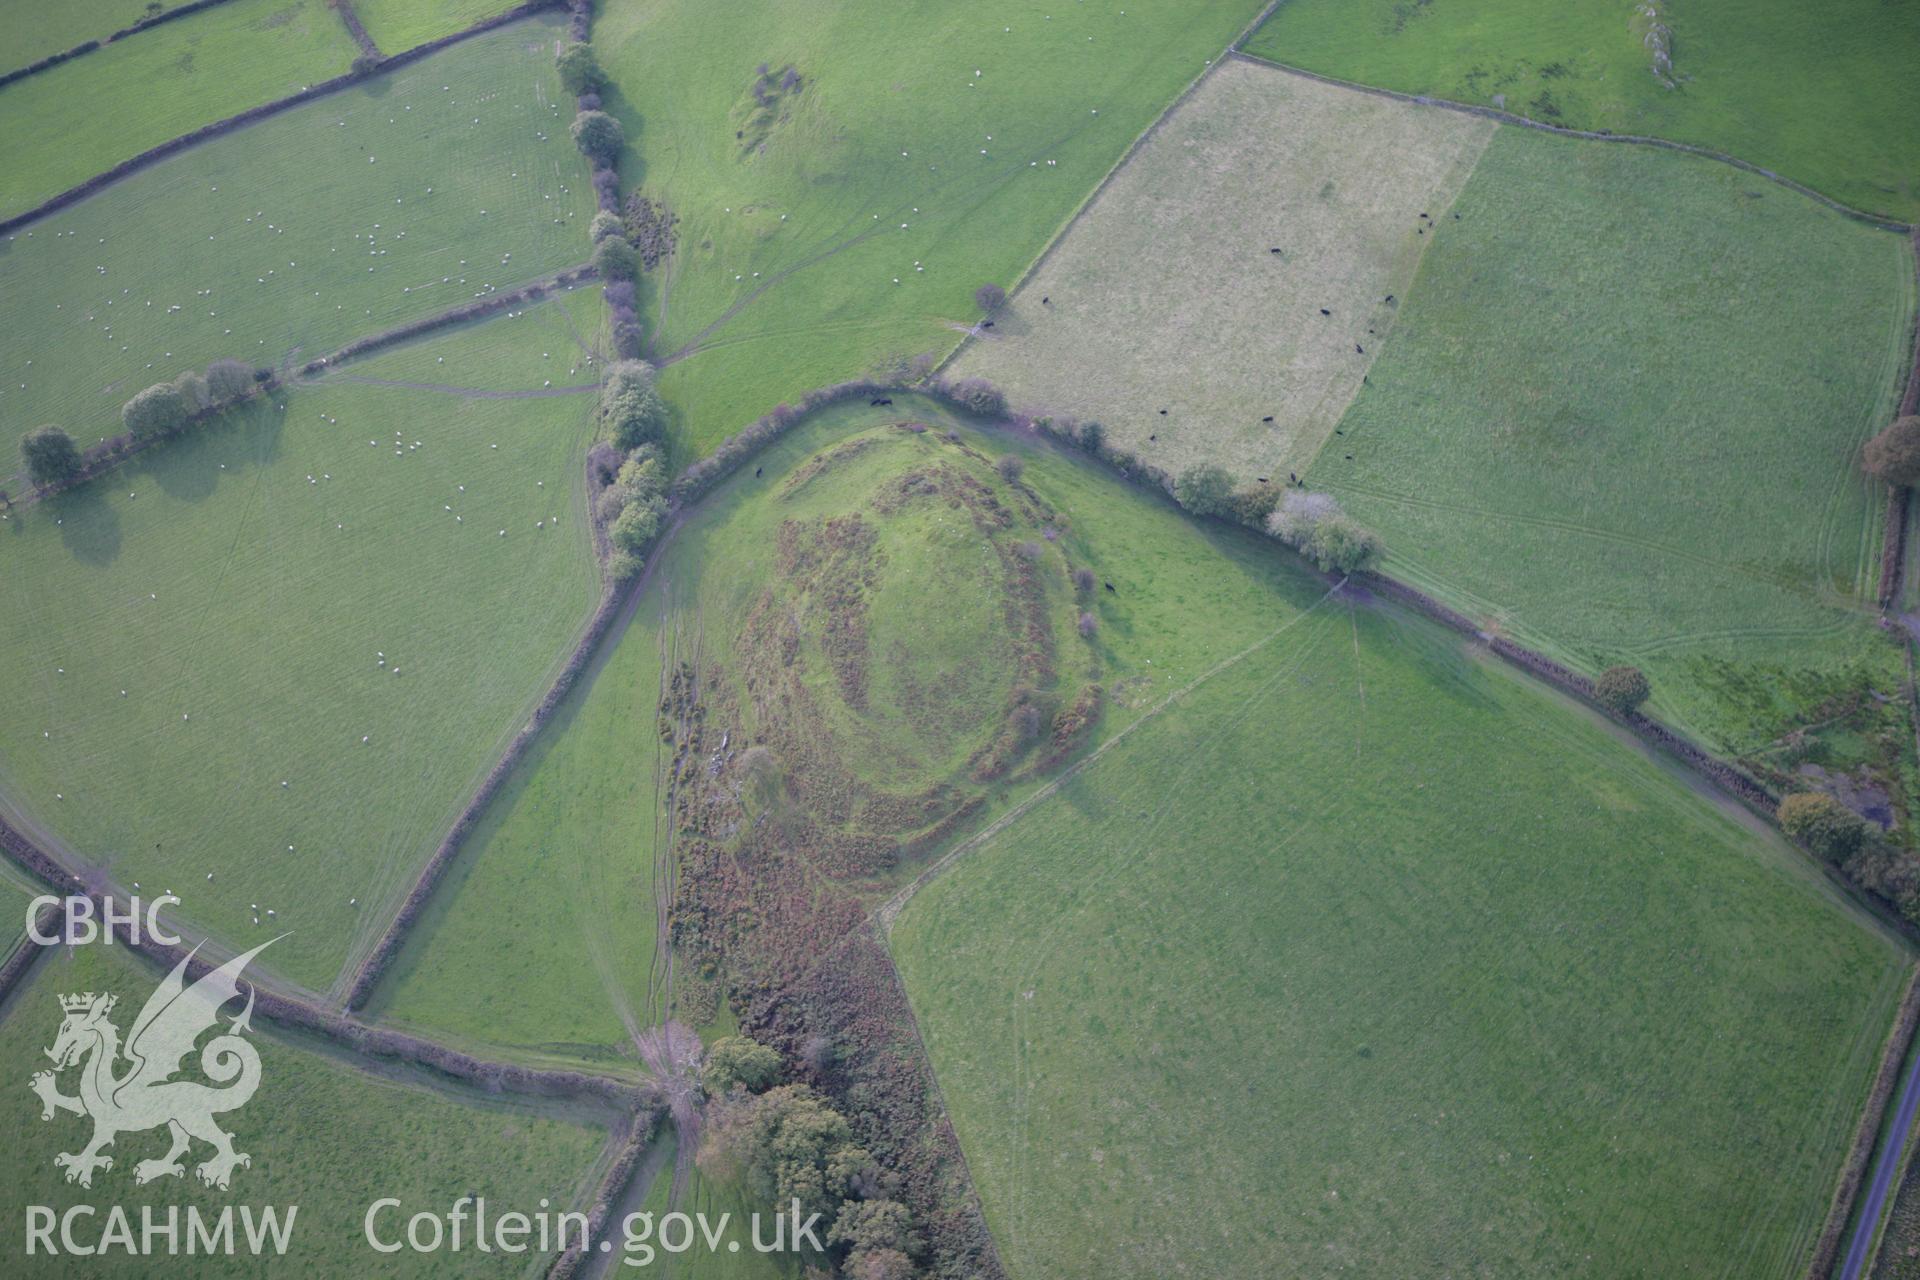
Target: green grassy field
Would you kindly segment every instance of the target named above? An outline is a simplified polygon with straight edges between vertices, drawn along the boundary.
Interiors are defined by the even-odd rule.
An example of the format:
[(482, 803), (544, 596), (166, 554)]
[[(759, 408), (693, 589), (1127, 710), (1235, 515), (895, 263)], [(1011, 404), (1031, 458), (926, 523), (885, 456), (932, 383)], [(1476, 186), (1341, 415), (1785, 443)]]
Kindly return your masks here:
[[(1249, 619), (1266, 638), (1129, 734), (914, 896), (892, 930), (892, 944), (1003, 1258), (1014, 1276), (1166, 1275), (1197, 1256), (1222, 1275), (1796, 1275), (1805, 1267), (1911, 959), (1771, 834), (1723, 812), (1593, 718), (1463, 649), (1457, 637), (1376, 605), (1322, 597), (1319, 583), (1279, 582)], [(1225, 549), (1223, 572), (1272, 554), (1251, 543)]]
[[(1178, 6), (1065, 5), (1053, 14), (1018, 0), (953, 7), (862, 2), (827, 9), (762, 3), (721, 6), (676, 1), (613, 7), (595, 16), (593, 48), (619, 87), (607, 97), (632, 143), (622, 167), (623, 184), (664, 199), (678, 217), (678, 256), (647, 287), (643, 310), (657, 356), (676, 359), (661, 384), (682, 415), (677, 433), (698, 453), (763, 412), (810, 387), (858, 374), (876, 355), (949, 350), (976, 316), (971, 294), (981, 282), (1011, 283), (1133, 140), (1260, 9), (1256, 0), (1206, 0)], [(761, 110), (752, 93), (762, 61), (776, 80), (790, 63), (800, 82)]]
[(389, 56), (465, 29), (478, 21), (515, 7), (513, 0), (355, 0), (354, 7), (368, 33), (383, 52)]
[(1875, 583), (1880, 495), (1858, 470), (1858, 447), (1890, 418), (1908, 358), (1914, 300), (1913, 261), (1904, 238), (1865, 227), (1722, 164), (1648, 149), (1609, 147), (1509, 128), (1496, 136), (1426, 255), (1393, 336), (1334, 437), (1305, 475), (1385, 535), (1392, 571), (1436, 592), (1473, 616), (1590, 669), (1629, 660), (1649, 670), (1661, 710), (1709, 738), (1744, 751), (1755, 716), (1722, 694), (1740, 681), (1864, 667), (1898, 685), (1899, 653), (1870, 630), (1865, 603)]
[(362, 380), (490, 391), (556, 394), (597, 384), (609, 345), (605, 337), (605, 308), (598, 288), (589, 284), (509, 314), (496, 313), (484, 319), (347, 362), (328, 375), (329, 382)]
[[(519, 1101), (440, 1090), (408, 1076), (375, 1075), (328, 1052), (282, 1040), (256, 1020), (250, 1038), (262, 1060), (261, 1085), (248, 1106), (219, 1117), (252, 1164), (236, 1171), (229, 1192), (203, 1187), (192, 1174), (135, 1186), (133, 1165), (165, 1153), (164, 1132), (124, 1133), (111, 1148), (114, 1169), (96, 1174), (92, 1189), (66, 1184), (52, 1156), (81, 1149), (91, 1128), (85, 1119), (65, 1114), (42, 1123), (40, 1102), (24, 1085), (31, 1073), (49, 1066), (41, 1051), (53, 1043), (62, 1018), (55, 996), (73, 991), (113, 991), (121, 1000), (112, 1018), (124, 1034), (163, 973), (97, 944), (43, 958), (28, 987), (10, 1001), (0, 1032), (0, 1062), (14, 1085), (0, 1103), (14, 1150), (0, 1171), (0, 1192), (10, 1206), (96, 1204), (100, 1215), (77, 1222), (80, 1238), (105, 1226), (106, 1205), (124, 1205), (138, 1233), (140, 1207), (195, 1206), (205, 1215), (217, 1215), (223, 1205), (298, 1206), (291, 1246), (277, 1266), (304, 1275), (352, 1277), (418, 1275), (425, 1260), (436, 1275), (524, 1275), (540, 1261), (530, 1253), (515, 1257), (497, 1253), (379, 1254), (366, 1245), (361, 1222), (368, 1206), (381, 1197), (400, 1197), (409, 1213), (426, 1208), (442, 1213), (462, 1194), (484, 1195), (495, 1213), (512, 1206), (533, 1213), (543, 1196), (561, 1208), (582, 1204), (606, 1139), (604, 1124), (561, 1104), (533, 1108)], [(79, 1264), (72, 1258), (26, 1257), (21, 1215), (15, 1214), (0, 1234), (10, 1258), (10, 1276), (72, 1275), (77, 1264), (118, 1274), (222, 1276), (261, 1275), (262, 1262), (244, 1253), (227, 1258), (105, 1255)], [(196, 1143), (191, 1160), (205, 1159), (209, 1149)], [(385, 1234), (398, 1220), (390, 1214), (380, 1220)], [(70, 1073), (61, 1079), (63, 1092), (74, 1092)], [(186, 1078), (193, 1078), (198, 1057), (188, 1059)]]
[(346, 72), (357, 50), (341, 21), (322, 0), (234, 0), (165, 24), (0, 89), (0, 113), (9, 123), (0, 140), (0, 216), (18, 213), (161, 142)]
[(0, 795), (84, 856), (108, 864), (122, 883), (178, 892), (186, 920), (239, 942), (273, 926), (294, 931), (267, 963), (319, 989), (383, 930), (398, 899), (561, 660), (598, 596), (584, 513), (582, 454), (592, 431), (589, 397), (489, 400), (343, 383), (308, 389), (145, 455), (107, 480), (11, 515), (0, 530), (0, 645), (17, 677), (0, 684)]
[(632, 1053), (629, 1032), (658, 1020), (649, 982), (655, 973), (659, 739), (653, 728), (659, 701), (658, 596), (650, 596), (618, 645), (603, 656), (546, 731), (473, 834), (369, 1010), (369, 1014), (485, 1042), (568, 1052), (590, 1058)]
[(0, 292), (15, 300), (0, 376), (0, 474), (17, 467), (16, 440), (39, 423), (59, 423), (84, 443), (118, 432), (121, 403), (146, 385), (225, 356), (271, 365), (323, 355), (356, 337), (465, 303), (488, 288), (510, 288), (586, 258), (583, 218), (593, 207), (585, 166), (566, 134), (569, 115), (548, 53), (559, 19), (544, 17), (478, 37), (432, 58), (179, 155), (0, 242)]
[[(781, 578), (772, 553), (788, 522), (863, 510), (878, 486), (933, 450), (959, 455), (970, 472), (987, 468), (932, 435), (856, 434), (895, 419), (903, 407), (926, 421), (952, 425), (928, 404), (904, 398), (892, 411), (856, 405), (828, 411), (756, 460), (766, 477), (741, 476), (691, 515), (672, 540), (619, 642), (597, 663), (469, 844), (453, 876), (410, 942), (375, 1012), (407, 1023), (527, 1048), (599, 1055), (621, 1050), (628, 1028), (649, 1025), (672, 1011), (705, 1023), (707, 1017), (668, 1007), (667, 975), (655, 956), (659, 907), (667, 878), (670, 747), (662, 743), (658, 713), (674, 667), (688, 661), (718, 670), (732, 692), (709, 692), (712, 736), (726, 723), (780, 752), (784, 769), (812, 786), (877, 797), (920, 792), (940, 780), (968, 794), (967, 761), (993, 730), (1016, 666), (1002, 633), (996, 570), (988, 572), (973, 526), (940, 511), (902, 511), (877, 520), (874, 556), (888, 566), (866, 609), (867, 686), (857, 706), (830, 693), (841, 674), (818, 636), (802, 642), (812, 705), (790, 713), (810, 726), (803, 735), (738, 688), (759, 661), (762, 593)], [(1047, 573), (1062, 678), (1076, 680), (1064, 568)], [(776, 486), (819, 450), (852, 435), (858, 450), (789, 491)], [(823, 617), (818, 586), (793, 603), (803, 617)], [(829, 738), (834, 750), (799, 760), (801, 739)], [(747, 730), (722, 709), (737, 699)], [(1031, 676), (1042, 693), (1056, 683)]]
[(1222, 464), (1247, 481), (1304, 469), (1338, 422), (1391, 332), (1399, 298), (1404, 298), (1429, 239), (1423, 215), (1442, 219), (1497, 126), (1453, 113), (1427, 111), (1235, 60), (1220, 67), (1135, 156), (981, 337), (953, 364), (954, 373), (992, 379), (1022, 408), (1102, 422), (1111, 441), (1175, 475), (1200, 461)]
[(10, 861), (0, 868), (0, 957), (25, 935), (28, 908), (32, 899), (45, 893), (46, 887), (35, 883)]
[(7, 51), (0, 59), (6, 63), (0, 72), (27, 65), (49, 55), (62, 52), (90, 39), (100, 40), (148, 15), (149, 0), (94, 0), (86, 4), (48, 4), (40, 0), (5, 0), (0, 5), (0, 47)]
[(1245, 46), (1256, 55), (1343, 79), (1510, 111), (1557, 126), (1662, 137), (1715, 149), (1778, 172), (1855, 207), (1907, 221), (1920, 217), (1920, 130), (1899, 94), (1903, 73), (1920, 55), (1920, 10), (1873, 0), (1810, 6), (1779, 0), (1739, 3), (1728, 0), (1655, 1), (1671, 40), (1671, 88), (1656, 78), (1641, 6), (1629, 0), (1584, 0), (1545, 6), (1522, 0), (1461, 0), (1411, 5), (1392, 0), (1287, 0)]

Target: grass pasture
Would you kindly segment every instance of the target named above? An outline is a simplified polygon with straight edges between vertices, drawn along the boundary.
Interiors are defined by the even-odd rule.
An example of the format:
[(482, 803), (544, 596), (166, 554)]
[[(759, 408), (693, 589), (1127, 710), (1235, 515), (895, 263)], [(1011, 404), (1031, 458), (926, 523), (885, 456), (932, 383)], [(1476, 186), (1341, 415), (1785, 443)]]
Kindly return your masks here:
[(1805, 1269), (1911, 959), (1774, 836), (1714, 805), (1597, 720), (1462, 647), (1457, 637), (1378, 605), (1320, 598), (1302, 582), (1270, 592), (1257, 644), (1122, 739), (909, 900), (890, 938), (1002, 1257), (1014, 1276), (1162, 1276), (1200, 1256), (1219, 1275), (1796, 1275)]
[(0, 3), (0, 47), (6, 50), (0, 72), (29, 65), (47, 56), (64, 51), (90, 39), (99, 40), (144, 18), (148, 11), (148, 0), (92, 0), (85, 4), (48, 4), (40, 0), (5, 0)]
[[(124, 1204), (138, 1234), (140, 1207), (196, 1206), (204, 1215), (217, 1215), (224, 1204), (299, 1206), (291, 1244), (278, 1265), (302, 1275), (341, 1277), (420, 1275), (420, 1254), (378, 1254), (365, 1243), (361, 1223), (368, 1206), (383, 1196), (400, 1197), (408, 1213), (429, 1208), (442, 1213), (462, 1194), (484, 1195), (497, 1213), (509, 1206), (533, 1211), (544, 1196), (560, 1209), (584, 1203), (607, 1136), (603, 1121), (572, 1115), (567, 1104), (536, 1109), (518, 1101), (431, 1088), (412, 1078), (375, 1075), (324, 1050), (278, 1037), (256, 1020), (250, 1038), (262, 1060), (261, 1085), (250, 1105), (219, 1117), (253, 1163), (236, 1171), (230, 1192), (202, 1187), (193, 1174), (135, 1186), (133, 1164), (165, 1153), (165, 1132), (124, 1133), (109, 1150), (115, 1167), (96, 1175), (92, 1189), (65, 1184), (53, 1154), (79, 1150), (91, 1128), (84, 1119), (64, 1114), (42, 1123), (40, 1102), (25, 1086), (29, 1075), (48, 1066), (42, 1050), (52, 1044), (62, 1017), (54, 997), (71, 991), (112, 991), (120, 997), (113, 1019), (124, 1034), (163, 972), (97, 944), (44, 957), (27, 985), (8, 1005), (0, 1030), (0, 1060), (15, 1085), (0, 1104), (14, 1148), (0, 1171), (0, 1193), (11, 1206), (100, 1204), (92, 1230), (104, 1227), (107, 1204)], [(144, 1257), (113, 1253), (87, 1260), (86, 1269), (125, 1275), (220, 1277), (261, 1274), (261, 1262), (243, 1253), (228, 1257), (185, 1256), (185, 1223), (181, 1223), (181, 1256)], [(434, 1275), (522, 1276), (536, 1255), (483, 1254), (470, 1248), (432, 1257)], [(14, 1277), (72, 1275), (72, 1258), (26, 1258), (20, 1216), (12, 1214), (0, 1237)], [(196, 1143), (190, 1160), (204, 1160), (208, 1149)], [(60, 1082), (67, 1093), (75, 1087), (70, 1073)], [(182, 1074), (193, 1079), (197, 1054)]]
[(630, 1032), (660, 1019), (653, 995), (657, 938), (660, 741), (654, 727), (660, 699), (657, 597), (650, 594), (616, 646), (598, 660), (483, 817), (375, 997), (369, 1015), (481, 1042), (595, 1058), (631, 1054)]
[[(1145, 127), (1259, 11), (1257, 0), (1202, 0), (1177, 6), (1126, 6), (1110, 0), (1046, 10), (1021, 0), (993, 0), (959, 9), (864, 0), (829, 8), (756, 2), (724, 6), (669, 0), (664, 3), (612, 6), (596, 14), (593, 46), (618, 86), (607, 98), (630, 138), (621, 181), (665, 201), (678, 218), (678, 254), (646, 287), (642, 312), (665, 370), (661, 390), (683, 415), (676, 433), (696, 455), (784, 399), (860, 372), (878, 355), (949, 350), (976, 316), (971, 294), (983, 282), (1011, 283)], [(800, 84), (761, 110), (752, 98), (757, 66), (765, 61), (776, 80), (790, 63)]]
[[(1282, 570), (1244, 553), (1219, 569), (1217, 536), (1125, 491), (1089, 466), (1014, 436), (977, 434), (926, 402), (900, 396), (896, 407), (841, 406), (821, 413), (757, 458), (760, 478), (749, 467), (695, 509), (665, 551), (629, 626), (586, 678), (472, 839), (375, 1001), (374, 1014), (463, 1039), (598, 1056), (618, 1049), (625, 1037), (624, 1013), (649, 1023), (660, 1015), (664, 975), (652, 967), (664, 878), (672, 856), (661, 842), (663, 789), (655, 783), (671, 761), (657, 728), (664, 668), (698, 644), (726, 672), (723, 642), (763, 573), (784, 505), (772, 496), (812, 460), (906, 414), (939, 430), (953, 428), (988, 455), (1012, 451), (1026, 458), (1029, 478), (1061, 515), (1057, 547), (1118, 588), (1090, 605), (1100, 624), (1095, 650), (1111, 696), (1095, 735), (1112, 736), (1173, 690), (1268, 632), (1260, 614)], [(906, 444), (882, 437), (886, 447), (843, 458), (813, 483), (821, 504), (844, 500), (900, 464)], [(855, 737), (857, 727), (836, 719), (834, 729), (850, 736), (839, 758), (884, 785), (889, 759), (925, 756), (899, 725), (881, 722), (877, 736)], [(946, 659), (951, 686), (973, 688), (992, 677), (982, 643), (972, 663)], [(1063, 617), (1054, 624), (1060, 677), (1078, 679), (1087, 668), (1067, 661), (1081, 642)], [(1037, 784), (1027, 782), (993, 790), (981, 821)], [(929, 619), (924, 628), (935, 637), (969, 635), (964, 627)], [(962, 599), (962, 584), (950, 583), (922, 599)], [(875, 693), (897, 707), (905, 697), (876, 682)], [(903, 561), (920, 563), (924, 549), (894, 552)], [(1097, 512), (1102, 537), (1084, 533)]]
[(474, 38), (426, 60), (183, 153), (0, 241), (0, 294), (9, 300), (9, 338), (0, 361), (0, 474), (17, 467), (16, 440), (42, 422), (62, 424), (84, 443), (119, 431), (119, 406), (142, 387), (225, 356), (271, 365), (323, 355), (354, 338), (465, 303), (489, 288), (509, 288), (585, 260), (584, 216), (594, 207), (583, 161), (566, 135), (570, 115), (548, 52), (561, 24), (545, 16)]
[(1154, 134), (954, 367), (954, 373), (988, 377), (1022, 408), (1103, 422), (1113, 443), (1175, 474), (1201, 461), (1222, 464), (1245, 481), (1304, 469), (1331, 433), (1392, 330), (1399, 299), (1404, 299), (1429, 238), (1422, 215), (1443, 218), (1495, 128), (1488, 122), (1360, 95), (1236, 59), (1221, 66)]
[(597, 384), (609, 345), (605, 340), (605, 307), (597, 287), (589, 285), (551, 295), (546, 300), (509, 313), (497, 312), (473, 323), (444, 330), (349, 361), (325, 376), (330, 383), (359, 381), (492, 392), (558, 394)]
[(107, 480), (13, 514), (0, 528), (0, 643), (10, 674), (0, 685), (0, 796), (82, 856), (107, 864), (122, 884), (177, 891), (187, 922), (241, 942), (272, 926), (293, 933), (266, 961), (278, 971), (320, 990), (381, 931), (413, 877), (567, 651), (599, 591), (585, 526), (582, 456), (591, 433), (590, 398), (466, 399), (433, 392), (344, 384), (307, 388), (140, 458)]
[(1744, 751), (1743, 724), (1712, 690), (1728, 670), (1831, 668), (1853, 661), (1895, 670), (1898, 653), (1874, 637), (1862, 609), (1876, 573), (1880, 495), (1858, 470), (1859, 445), (1890, 419), (1910, 351), (1915, 275), (1907, 243), (1723, 164), (1651, 149), (1607, 146), (1504, 128), (1491, 143), (1425, 257), (1393, 338), (1306, 481), (1334, 493), (1386, 538), (1392, 570), (1440, 594), (1462, 610), (1590, 669), (1629, 660), (1650, 671), (1660, 706), (1700, 733)]
[(357, 50), (343, 23), (323, 0), (230, 0), (223, 4), (153, 28), (0, 89), (0, 114), (8, 123), (0, 138), (0, 217), (19, 213), (160, 143), (346, 72)]
[[(661, 708), (681, 663), (714, 671), (723, 685), (706, 691), (709, 751), (725, 736), (774, 746), (798, 791), (830, 773), (834, 788), (879, 797), (921, 792), (942, 781), (967, 792), (966, 762), (992, 731), (1014, 670), (999, 599), (1003, 556), (983, 549), (974, 525), (941, 510), (911, 508), (876, 519), (863, 503), (922, 455), (959, 454), (952, 446), (886, 428), (899, 412), (860, 406), (833, 409), (756, 461), (766, 478), (741, 478), (692, 513), (663, 555), (618, 642), (598, 661), (463, 853), (455, 873), (410, 942), (375, 1012), (407, 1023), (524, 1048), (598, 1054), (620, 1050), (629, 1027), (650, 1025), (670, 1012), (704, 1025), (719, 1014), (670, 1007), (666, 971), (656, 958), (658, 927), (677, 855), (669, 837), (688, 820), (668, 814), (675, 747), (661, 734)], [(805, 563), (816, 520), (859, 513), (870, 531), (875, 580), (865, 585), (866, 688), (846, 702), (832, 692), (848, 670), (833, 660), (833, 636), (810, 633), (794, 642), (812, 697), (802, 704), (744, 693), (777, 645), (762, 634), (768, 598), (784, 579), (776, 564)], [(828, 618), (825, 581), (780, 597), (809, 628)], [(1063, 569), (1044, 575), (1055, 589), (1050, 627), (1064, 649), (1072, 626)], [(848, 436), (850, 452), (785, 489), (814, 452)], [(800, 759), (802, 737), (832, 741), (818, 759)], [(805, 735), (773, 720), (774, 705), (808, 724)], [(936, 624), (925, 611), (937, 601), (943, 613)], [(950, 465), (986, 470), (970, 457)]]
[(1920, 12), (1909, 5), (1853, 0), (1808, 7), (1788, 0), (1696, 0), (1655, 5), (1669, 36), (1672, 87), (1656, 78), (1641, 6), (1618, 0), (1542, 5), (1525, 0), (1457, 0), (1453, 3), (1408, 5), (1395, 0), (1287, 0), (1245, 46), (1255, 55), (1350, 81), (1507, 110), (1545, 123), (1578, 129), (1655, 136), (1714, 149), (1780, 173), (1851, 206), (1908, 222), (1920, 217), (1920, 125), (1900, 91), (1905, 70), (1920, 56)]
[(461, 31), (481, 20), (515, 8), (514, 0), (355, 0), (354, 8), (367, 32), (384, 54), (391, 55)]

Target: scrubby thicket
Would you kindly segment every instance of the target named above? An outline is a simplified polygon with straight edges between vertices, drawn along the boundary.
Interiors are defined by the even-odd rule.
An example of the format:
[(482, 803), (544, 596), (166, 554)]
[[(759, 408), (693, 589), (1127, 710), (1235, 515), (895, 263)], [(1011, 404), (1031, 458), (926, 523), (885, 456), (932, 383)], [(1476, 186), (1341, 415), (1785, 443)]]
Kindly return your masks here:
[[(675, 826), (671, 945), (683, 960), (676, 1001), (694, 1020), (717, 1009), (723, 993), (745, 1031), (778, 1056), (726, 1044), (708, 1067), (717, 1096), (782, 1083), (760, 1102), (735, 1094), (720, 1103), (704, 1163), (760, 1201), (799, 1188), (834, 1221), (833, 1249), (852, 1274), (990, 1276), (1000, 1273), (886, 951), (865, 922), (872, 902), (891, 890), (893, 868), (938, 846), (976, 817), (995, 786), (1042, 777), (1085, 750), (1105, 706), (1099, 646), (1071, 620), (1090, 611), (1098, 580), (1066, 558), (1065, 519), (1026, 484), (1018, 459), (991, 457), (963, 436), (904, 421), (855, 435), (794, 466), (744, 509), (765, 526), (767, 557), (731, 614), (703, 610), (701, 653), (671, 668), (658, 719)], [(981, 558), (939, 594), (918, 585), (957, 524)], [(771, 1170), (759, 1155), (797, 1114), (823, 1146), (799, 1166)], [(962, 692), (925, 681), (913, 645), (977, 658)], [(877, 781), (861, 773), (893, 733), (902, 747)], [(821, 392), (821, 403), (857, 393), (885, 401), (864, 381)], [(945, 389), (949, 402), (987, 403), (982, 387)]]
[(667, 410), (656, 389), (654, 369), (641, 360), (621, 360), (611, 366), (601, 392), (600, 413), (609, 437), (589, 451), (589, 488), (595, 527), (610, 545), (607, 573), (614, 582), (632, 578), (643, 566), (645, 552), (662, 528), (667, 514), (665, 461), (661, 445)]
[(706, 1068), (706, 1083), (713, 1096), (698, 1162), (708, 1177), (739, 1189), (755, 1203), (786, 1206), (798, 1201), (801, 1217), (818, 1213), (825, 1228), (821, 1236), (842, 1274), (862, 1280), (907, 1280), (916, 1274), (927, 1247), (910, 1208), (890, 1195), (890, 1177), (856, 1138), (848, 1118), (806, 1083), (776, 1084), (780, 1068), (779, 1054), (743, 1036), (719, 1041), (713, 1048), (724, 1066), (752, 1062), (759, 1068), (744, 1077), (736, 1070), (715, 1071), (711, 1055)]
[(1343, 511), (1334, 497), (1295, 485), (1277, 486), (1264, 481), (1235, 489), (1231, 476), (1221, 466), (1199, 464), (1175, 476), (1110, 443), (1100, 422), (1039, 417), (1031, 424), (1038, 433), (1086, 451), (1134, 481), (1159, 487), (1192, 514), (1238, 523), (1266, 533), (1293, 548), (1324, 572), (1351, 574), (1375, 567), (1385, 552), (1378, 536)]

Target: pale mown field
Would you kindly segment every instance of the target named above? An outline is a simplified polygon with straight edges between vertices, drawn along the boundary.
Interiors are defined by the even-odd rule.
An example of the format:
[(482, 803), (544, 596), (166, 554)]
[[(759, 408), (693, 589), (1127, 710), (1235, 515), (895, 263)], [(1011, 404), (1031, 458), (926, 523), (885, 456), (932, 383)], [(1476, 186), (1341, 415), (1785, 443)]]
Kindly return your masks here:
[(1202, 460), (1219, 463), (1246, 480), (1304, 470), (1345, 411), (1387, 335), (1432, 234), (1427, 218), (1442, 219), (1496, 127), (1486, 121), (1408, 106), (1236, 61), (1217, 69), (1126, 164), (982, 336), (956, 361), (956, 372), (995, 380), (1022, 408), (1101, 421), (1113, 442), (1174, 473)]

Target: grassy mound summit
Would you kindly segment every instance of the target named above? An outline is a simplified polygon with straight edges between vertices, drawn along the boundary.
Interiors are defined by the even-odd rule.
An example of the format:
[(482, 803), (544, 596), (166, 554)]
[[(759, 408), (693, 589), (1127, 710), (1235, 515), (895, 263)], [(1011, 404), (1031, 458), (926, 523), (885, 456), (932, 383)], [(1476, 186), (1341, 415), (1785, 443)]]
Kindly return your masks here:
[[(659, 727), (674, 756), (669, 769), (681, 843), (674, 940), (750, 989), (780, 980), (796, 952), (845, 928), (835, 911), (782, 909), (777, 899), (825, 877), (850, 889), (841, 904), (848, 909), (978, 810), (992, 786), (1045, 773), (1074, 751), (1098, 717), (1100, 661), (1075, 621), (1091, 575), (1076, 577), (1061, 543), (1063, 520), (1040, 496), (966, 439), (905, 422), (866, 431), (814, 455), (769, 488), (767, 499), (736, 510), (730, 530), (761, 549), (732, 585), (725, 613), (681, 611), (681, 656), (668, 671)], [(740, 920), (761, 931), (794, 931), (788, 945), (742, 945)]]

